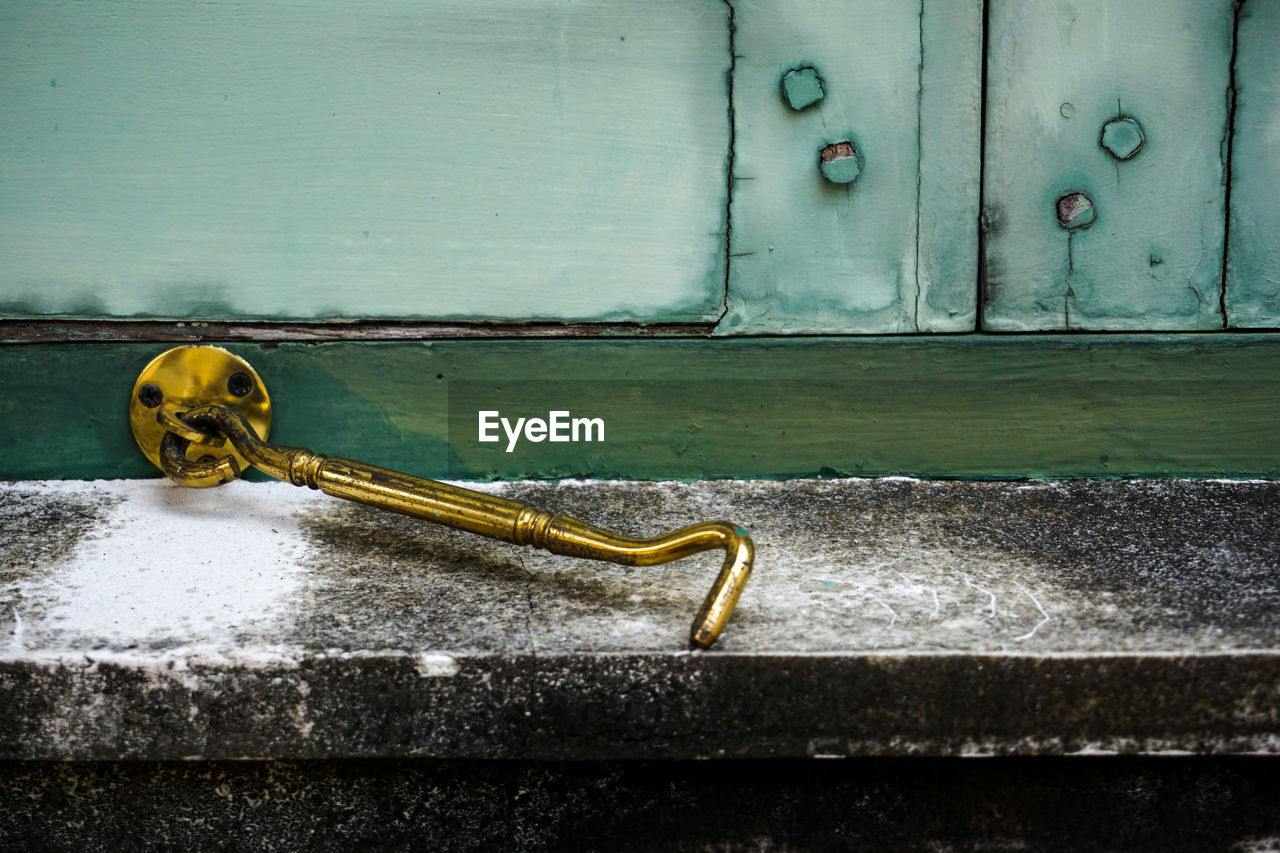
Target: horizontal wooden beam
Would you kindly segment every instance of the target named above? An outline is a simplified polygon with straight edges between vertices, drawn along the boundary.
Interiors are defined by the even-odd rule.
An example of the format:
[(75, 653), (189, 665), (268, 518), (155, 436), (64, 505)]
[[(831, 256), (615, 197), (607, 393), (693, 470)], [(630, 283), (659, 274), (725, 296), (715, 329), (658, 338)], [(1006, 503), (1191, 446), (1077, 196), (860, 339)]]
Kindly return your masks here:
[[(1280, 476), (1280, 335), (1214, 333), (1181, 335), (965, 336), (876, 338), (483, 340), (230, 344), (260, 371), (275, 404), (274, 440), (430, 476), (469, 479), (584, 476), (662, 479), (810, 477), (842, 474), (988, 478), (1111, 476)], [(118, 343), (0, 345), (0, 478), (146, 477), (154, 472), (132, 443), (125, 402), (138, 371), (164, 344)], [(558, 411), (604, 420), (604, 441), (564, 442), (478, 442), (478, 412), (496, 410), (513, 422)]]
[(248, 342), (458, 339), (463, 338), (536, 338), (709, 336), (715, 326), (708, 323), (673, 323), (651, 324), (629, 323), (428, 322), (406, 321), (294, 322), (252, 321), (139, 321), (60, 319), (27, 319), (23, 320), (0, 320), (0, 343), (92, 341), (138, 341), (192, 343), (244, 341)]

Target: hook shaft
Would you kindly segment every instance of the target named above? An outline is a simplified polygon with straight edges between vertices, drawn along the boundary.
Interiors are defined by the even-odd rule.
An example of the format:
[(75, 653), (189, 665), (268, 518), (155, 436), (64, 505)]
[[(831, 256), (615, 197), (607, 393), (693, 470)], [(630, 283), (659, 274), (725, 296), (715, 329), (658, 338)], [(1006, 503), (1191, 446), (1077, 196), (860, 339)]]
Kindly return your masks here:
[[(345, 499), (521, 545), (527, 545), (564, 555), (638, 566), (661, 564), (707, 550), (724, 549), (725, 561), (692, 626), (689, 642), (699, 648), (710, 648), (725, 627), (752, 569), (754, 546), (747, 531), (721, 520), (698, 524), (650, 539), (621, 536), (564, 515), (551, 514), (526, 504), (342, 458), (325, 456), (305, 449), (275, 445), (262, 441), (241, 415), (225, 406), (208, 405), (195, 408), (179, 416), (186, 426), (210, 437), (224, 437), (246, 460), (269, 476)], [(192, 437), (169, 431), (161, 442), (160, 462), (165, 474), (180, 482), (200, 479), (209, 482), (231, 480), (241, 472), (233, 456), (193, 463), (185, 457)]]

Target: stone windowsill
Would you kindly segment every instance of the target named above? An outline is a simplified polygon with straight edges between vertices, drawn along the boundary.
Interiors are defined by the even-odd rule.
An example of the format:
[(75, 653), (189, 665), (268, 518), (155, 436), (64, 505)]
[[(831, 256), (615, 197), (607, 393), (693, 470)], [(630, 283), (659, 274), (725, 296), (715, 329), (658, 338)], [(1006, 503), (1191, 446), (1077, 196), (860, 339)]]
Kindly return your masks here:
[(484, 758), (650, 758), (1150, 752), (1280, 752), (1280, 483), (1203, 481), (937, 482), (889, 479), (772, 482), (489, 484), (480, 487), (625, 532), (651, 534), (699, 520), (723, 518), (751, 528), (758, 547), (757, 569), (722, 640), (708, 653), (687, 650), (688, 626), (720, 563), (714, 553), (646, 569), (575, 560), (519, 548), (352, 505), (285, 484), (238, 483), (212, 490), (186, 490), (158, 480), (0, 483), (0, 758), (52, 759), (305, 758), (416, 756)]

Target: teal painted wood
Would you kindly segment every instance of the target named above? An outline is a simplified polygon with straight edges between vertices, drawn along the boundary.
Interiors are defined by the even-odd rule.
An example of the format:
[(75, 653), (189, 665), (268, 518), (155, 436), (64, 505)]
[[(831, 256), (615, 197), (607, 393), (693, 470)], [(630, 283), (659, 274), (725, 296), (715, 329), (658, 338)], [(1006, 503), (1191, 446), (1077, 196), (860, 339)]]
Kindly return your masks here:
[[(273, 399), (273, 440), (428, 476), (474, 479), (572, 476), (677, 479), (906, 474), (937, 477), (1189, 476), (1280, 476), (1280, 335), (1220, 333), (1194, 335), (991, 335), (621, 340), (533, 340), (231, 344), (259, 372)], [(0, 479), (136, 477), (156, 474), (138, 450), (129, 429), (126, 401), (139, 370), (169, 345), (158, 343), (0, 345)], [(605, 421), (603, 441), (507, 443), (479, 441), (478, 412), (492, 410), (514, 421), (561, 411)]]
[[(984, 327), (992, 330), (1129, 329), (1219, 329), (1224, 229), (1224, 168), (1234, 15), (1231, 0), (1169, 0), (1159, 3), (1122, 3), (1103, 0), (1052, 0), (1034, 3), (994, 0), (989, 5), (988, 93), (986, 122)], [(1120, 116), (1131, 116), (1140, 124), (1144, 139), (1141, 149), (1124, 161), (1102, 146), (1105, 123)], [(1122, 156), (1135, 141), (1129, 123), (1114, 126), (1106, 141)], [(1058, 207), (1074, 227), (1060, 225)]]
[(426, 0), (389, 4), (318, 2), (76, 2), (0, 3), (0, 313), (15, 316), (261, 318), (419, 318), (684, 321), (714, 320), (723, 304), (726, 199), (728, 7), (722, 2), (638, 3), (627, 0)]
[(1229, 254), (1225, 301), (1229, 326), (1240, 328), (1280, 327), (1280, 217), (1280, 2), (1276, 0), (1249, 0), (1241, 7), (1236, 68), (1236, 107), (1232, 148)]
[[(725, 334), (818, 332), (859, 333), (969, 330), (975, 326), (982, 6), (978, 0), (925, 0), (920, 4), (877, 2), (828, 3), (817, 0), (745, 0), (735, 3), (734, 146), (728, 313), (716, 330)], [(819, 171), (819, 151), (828, 144), (851, 141), (860, 161), (856, 181), (832, 184)], [(786, 100), (781, 78), (794, 68), (812, 66), (824, 81), (823, 99), (798, 111)]]
[(983, 13), (981, 0), (922, 0), (922, 53), (920, 103), (920, 157), (915, 322), (920, 331), (947, 332), (973, 330), (976, 326), (977, 301), (979, 196), (981, 181), (982, 46)]

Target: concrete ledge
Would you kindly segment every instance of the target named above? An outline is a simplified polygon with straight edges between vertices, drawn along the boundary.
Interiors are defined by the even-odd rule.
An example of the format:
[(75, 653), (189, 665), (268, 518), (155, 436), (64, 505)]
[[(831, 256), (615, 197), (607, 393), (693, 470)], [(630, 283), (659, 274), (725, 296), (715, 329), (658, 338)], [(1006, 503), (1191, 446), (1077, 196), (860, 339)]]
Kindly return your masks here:
[(647, 570), (567, 560), (356, 507), (282, 484), (237, 484), (195, 492), (156, 481), (11, 483), (0, 491), (0, 759), (324, 758), (403, 757), (570, 759), (1109, 753), (1116, 752), (1275, 753), (1280, 744), (1280, 485), (1272, 482), (1164, 481), (965, 483), (889, 479), (772, 482), (491, 484), (485, 488), (625, 531), (646, 533), (719, 516), (749, 526), (758, 542), (758, 569), (720, 645), (695, 654), (683, 646), (688, 624), (717, 567), (714, 554)]
[(1280, 779), (1271, 760), (1242, 758), (1143, 759), (868, 759), (836, 761), (558, 763), (402, 761), (153, 763), (147, 762), (0, 762), (0, 848), (18, 850), (205, 850), (656, 851), (1081, 851), (1272, 851), (1280, 847)]

